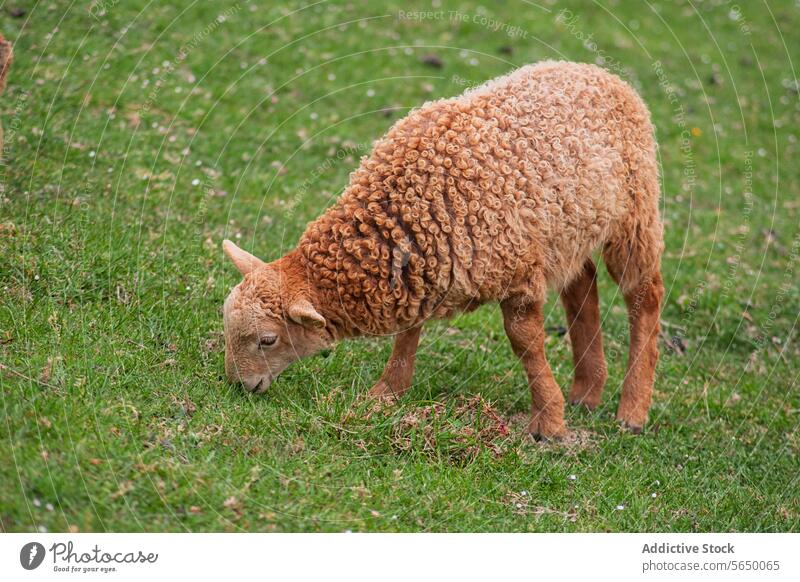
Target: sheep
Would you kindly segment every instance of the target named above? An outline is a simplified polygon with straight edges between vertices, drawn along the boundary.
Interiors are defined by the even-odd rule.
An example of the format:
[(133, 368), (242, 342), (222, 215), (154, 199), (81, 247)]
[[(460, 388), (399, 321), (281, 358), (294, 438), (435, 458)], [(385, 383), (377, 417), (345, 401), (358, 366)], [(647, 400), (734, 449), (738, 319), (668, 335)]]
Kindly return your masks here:
[[(0, 95), (2, 95), (6, 85), (6, 79), (13, 57), (12, 44), (9, 42), (0, 34)], [(0, 122), (0, 160), (2, 157), (4, 138), (2, 124)]]
[(275, 377), (294, 360), (313, 354), (343, 337), (395, 335), (392, 355), (370, 394), (376, 397), (398, 397), (410, 388), (421, 329), (427, 320), (446, 318), (490, 302), (500, 302), (506, 334), (527, 375), (533, 403), (528, 431), (537, 438), (558, 439), (568, 435), (564, 420), (564, 398), (548, 364), (544, 349), (543, 307), (548, 287), (557, 290), (566, 313), (575, 364), (569, 402), (594, 410), (599, 404), (607, 376), (601, 336), (594, 253), (599, 250), (627, 305), (630, 329), (629, 357), (616, 419), (634, 434), (646, 425), (655, 375), (660, 307), (664, 291), (659, 268), (663, 245), (655, 140), (648, 110), (636, 92), (617, 76), (593, 65), (550, 61), (526, 66), (454, 98), (430, 102), (398, 121), (361, 161), (339, 200), (306, 229), (295, 250), (268, 264), (225, 239), (223, 249), (244, 277), (223, 303), (226, 375), (252, 392), (263, 393)]

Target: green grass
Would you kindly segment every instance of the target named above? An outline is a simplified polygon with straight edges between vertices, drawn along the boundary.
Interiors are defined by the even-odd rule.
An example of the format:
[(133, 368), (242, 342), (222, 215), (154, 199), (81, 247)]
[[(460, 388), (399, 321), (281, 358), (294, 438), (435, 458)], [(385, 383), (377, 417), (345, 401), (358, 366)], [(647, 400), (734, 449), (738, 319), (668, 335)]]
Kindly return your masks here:
[[(82, 8), (45, 2), (21, 18), (2, 15), (2, 33), (15, 42), (16, 57), (8, 89), (0, 101), (6, 140), (0, 219), (0, 419), (0, 529), (6, 531), (297, 531), (790, 531), (800, 526), (798, 348), (800, 217), (797, 130), (800, 15), (795, 2), (742, 3), (738, 18), (732, 3), (616, 1), (553, 3), (463, 1), (441, 7), (442, 17), (419, 20), (398, 13), (430, 8), (391, 1), (270, 5), (115, 2), (96, 20)], [(499, 310), (493, 306), (425, 328), (413, 389), (395, 409), (375, 413), (361, 396), (378, 376), (391, 349), (389, 340), (352, 341), (289, 368), (264, 397), (252, 397), (223, 381), (220, 304), (239, 276), (223, 257), (219, 243), (228, 236), (269, 261), (293, 247), (306, 224), (332, 202), (370, 144), (409, 109), (537, 60), (559, 58), (594, 62), (599, 56), (637, 87), (651, 107), (660, 145), (666, 229), (664, 322), (685, 349), (662, 352), (649, 430), (638, 438), (620, 431), (613, 419), (626, 357), (626, 316), (616, 289), (604, 272), (599, 284), (610, 378), (602, 406), (595, 414), (569, 409), (567, 422), (581, 437), (569, 445), (544, 445), (524, 439), (520, 417), (530, 405), (525, 380), (503, 334)], [(549, 360), (562, 387), (571, 381), (571, 354), (563, 336), (548, 337)], [(507, 435), (479, 402), (468, 400), (479, 393), (511, 426)], [(548, 326), (565, 325), (559, 304), (550, 300)], [(420, 60), (430, 53), (442, 59), (440, 68)]]

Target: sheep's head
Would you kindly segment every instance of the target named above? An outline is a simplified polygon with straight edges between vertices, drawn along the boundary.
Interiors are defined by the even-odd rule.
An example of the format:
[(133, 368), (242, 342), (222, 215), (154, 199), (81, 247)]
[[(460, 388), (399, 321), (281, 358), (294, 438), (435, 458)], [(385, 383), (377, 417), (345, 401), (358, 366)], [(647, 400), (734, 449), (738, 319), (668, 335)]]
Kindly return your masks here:
[(248, 391), (263, 394), (274, 379), (293, 361), (313, 354), (329, 346), (334, 338), (326, 328), (326, 320), (314, 307), (307, 294), (303, 292), (303, 280), (287, 269), (285, 260), (267, 264), (226, 239), (223, 244), (224, 251), (245, 278), (234, 288), (224, 302), (225, 364), (226, 374), (233, 383), (241, 382)]

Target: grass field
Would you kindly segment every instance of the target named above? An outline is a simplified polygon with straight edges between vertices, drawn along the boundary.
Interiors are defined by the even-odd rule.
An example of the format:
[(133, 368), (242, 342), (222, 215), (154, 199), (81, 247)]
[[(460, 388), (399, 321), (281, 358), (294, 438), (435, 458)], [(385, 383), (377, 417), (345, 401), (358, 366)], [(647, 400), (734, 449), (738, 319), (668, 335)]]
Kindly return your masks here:
[[(800, 350), (798, 326), (800, 307), (800, 175), (797, 138), (800, 10), (796, 2), (524, 2), (409, 4), (399, 2), (229, 3), (108, 1), (93, 4), (39, 3), (27, 14), (1, 8), (0, 32), (15, 43), (16, 58), (0, 110), (6, 136), (0, 205), (0, 419), (0, 531), (798, 531), (800, 524)], [(387, 338), (344, 342), (329, 354), (295, 364), (261, 397), (250, 396), (223, 380), (221, 301), (240, 277), (219, 247), (226, 236), (269, 261), (292, 249), (305, 225), (334, 200), (370, 144), (411, 108), (546, 57), (598, 62), (635, 84), (652, 110), (660, 146), (666, 231), (664, 332), (650, 427), (638, 438), (619, 430), (613, 418), (627, 355), (627, 323), (623, 302), (603, 269), (600, 281), (604, 339), (611, 374), (602, 406), (595, 414), (569, 408), (568, 421), (576, 436), (565, 444), (535, 443), (522, 435), (529, 401), (525, 378), (507, 343), (497, 306), (425, 327), (413, 390), (394, 408), (374, 411), (362, 395), (379, 376), (392, 346)], [(560, 385), (570, 385), (571, 357), (560, 306), (554, 297), (548, 305), (548, 355)]]

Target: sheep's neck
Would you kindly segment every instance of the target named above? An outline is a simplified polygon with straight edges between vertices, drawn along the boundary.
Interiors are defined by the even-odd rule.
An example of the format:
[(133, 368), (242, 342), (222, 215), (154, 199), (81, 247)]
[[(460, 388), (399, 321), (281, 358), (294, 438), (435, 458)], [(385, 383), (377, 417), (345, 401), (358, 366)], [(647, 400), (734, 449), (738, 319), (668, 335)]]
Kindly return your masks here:
[(301, 297), (310, 301), (321, 315), (326, 319), (328, 332), (337, 340), (360, 335), (359, 331), (350, 321), (340, 303), (331, 299), (330, 294), (323, 291), (320, 274), (312, 262), (307, 260), (299, 249), (295, 249), (280, 260), (280, 267), (283, 274), (283, 302), (291, 302), (295, 299)]
[(329, 330), (336, 339), (359, 336), (392, 334), (413, 324), (397, 315), (400, 310), (382, 308), (382, 302), (386, 299), (385, 292), (377, 288), (382, 277), (366, 273), (369, 267), (368, 260), (359, 260), (345, 242), (348, 237), (352, 240), (357, 227), (351, 217), (339, 207), (335, 206), (308, 227), (297, 249), (293, 251), (291, 261), (297, 265), (305, 285), (304, 291), (317, 309), (329, 323)]

